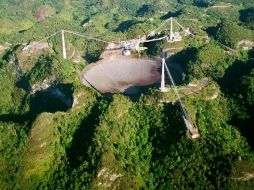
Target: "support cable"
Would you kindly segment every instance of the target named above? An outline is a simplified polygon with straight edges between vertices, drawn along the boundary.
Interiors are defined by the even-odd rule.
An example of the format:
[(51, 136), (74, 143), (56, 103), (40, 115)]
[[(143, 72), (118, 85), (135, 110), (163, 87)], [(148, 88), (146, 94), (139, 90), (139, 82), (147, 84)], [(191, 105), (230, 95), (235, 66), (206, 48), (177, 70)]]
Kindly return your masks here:
[(167, 64), (165, 64), (165, 67), (168, 75), (170, 79), (173, 86), (174, 91), (177, 96), (179, 104), (180, 104), (180, 108), (183, 115), (182, 117), (186, 126), (188, 134), (192, 139), (196, 139), (200, 138), (200, 134), (199, 134), (198, 130), (193, 124), (190, 117), (189, 116), (185, 107), (184, 106), (184, 105), (181, 100), (180, 96), (177, 89), (172, 76), (167, 66)]
[(141, 43), (151, 42), (155, 41), (159, 41), (164, 39), (168, 37), (166, 36), (164, 36), (160, 38), (156, 38), (154, 39), (141, 41)]
[(39, 42), (46, 40), (56, 35), (62, 31), (57, 31), (59, 32), (56, 32), (52, 34), (51, 35), (44, 38), (38, 41)]
[(185, 28), (178, 22), (174, 19), (173, 20), (179, 27), (180, 25), (180, 29), (181, 27), (185, 32), (186, 30), (186, 28)]
[(107, 41), (97, 38), (85, 35), (75, 32), (66, 30), (63, 30), (68, 33), (69, 33), (82, 37), (93, 40), (105, 43), (110, 44), (111, 43), (118, 44), (118, 42), (112, 42), (114, 41), (111, 42)]
[(150, 33), (147, 37), (148, 39), (151, 35), (152, 37), (153, 32), (154, 33), (167, 23), (169, 20), (168, 18), (167, 20), (166, 20), (158, 27), (154, 30), (150, 32)]
[(186, 119), (190, 119), (189, 118), (188, 114), (183, 104), (180, 96), (176, 87), (175, 83), (171, 74), (167, 66), (167, 64), (165, 64), (166, 71), (168, 75), (173, 86), (173, 89), (176, 95), (177, 95), (178, 101), (180, 105), (180, 108), (182, 113)]

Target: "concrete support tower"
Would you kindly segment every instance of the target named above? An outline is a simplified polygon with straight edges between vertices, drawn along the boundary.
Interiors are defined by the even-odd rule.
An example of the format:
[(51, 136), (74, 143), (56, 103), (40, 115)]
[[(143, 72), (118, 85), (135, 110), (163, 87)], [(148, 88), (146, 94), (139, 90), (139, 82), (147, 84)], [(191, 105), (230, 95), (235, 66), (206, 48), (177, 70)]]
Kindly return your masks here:
[(66, 54), (66, 50), (65, 41), (64, 30), (61, 30), (62, 38), (62, 47), (63, 59), (66, 59), (67, 58)]
[(173, 41), (173, 17), (170, 17), (170, 41)]
[(162, 58), (162, 66), (161, 81), (161, 87), (160, 88), (161, 92), (165, 92), (166, 91), (165, 86), (165, 60), (166, 59)]

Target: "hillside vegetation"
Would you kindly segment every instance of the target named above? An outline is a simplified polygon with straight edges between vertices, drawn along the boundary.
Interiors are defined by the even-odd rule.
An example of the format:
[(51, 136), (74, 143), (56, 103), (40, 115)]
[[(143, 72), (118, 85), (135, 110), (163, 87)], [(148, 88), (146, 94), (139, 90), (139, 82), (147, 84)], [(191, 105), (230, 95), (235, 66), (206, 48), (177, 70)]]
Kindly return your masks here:
[[(254, 143), (253, 139), (254, 129), (254, 60), (253, 1), (237, 0), (220, 2), (215, 0), (175, 0), (171, 1), (161, 0), (134, 1), (128, 0), (89, 0), (73, 1), (39, 0), (35, 1), (25, 0), (0, 0), (0, 152), (0, 189), (6, 190), (49, 189), (214, 189), (254, 189)], [(155, 85), (145, 92), (134, 97), (121, 94), (102, 94), (81, 84), (79, 77), (83, 68), (98, 60), (106, 45), (102, 43), (66, 34), (67, 54), (68, 59), (62, 59), (61, 39), (59, 34), (40, 42), (40, 40), (63, 29), (69, 30), (111, 41), (116, 41), (146, 35), (172, 16), (184, 26), (189, 27), (193, 35), (184, 37), (183, 41), (174, 43), (164, 41), (142, 44), (148, 49), (136, 55), (147, 58), (159, 58), (164, 50), (168, 51), (167, 63), (177, 77), (177, 88), (190, 117), (202, 136), (194, 141), (189, 138), (179, 105), (172, 86), (166, 77), (168, 92), (162, 93)], [(158, 36), (168, 34), (170, 25), (166, 25)]]

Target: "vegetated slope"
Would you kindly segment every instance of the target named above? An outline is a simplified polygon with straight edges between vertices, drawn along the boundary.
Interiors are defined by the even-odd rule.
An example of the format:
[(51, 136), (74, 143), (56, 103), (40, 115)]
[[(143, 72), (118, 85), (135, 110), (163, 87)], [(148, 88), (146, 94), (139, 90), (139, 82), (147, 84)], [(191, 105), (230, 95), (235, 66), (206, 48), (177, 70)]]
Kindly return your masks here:
[(249, 9), (244, 9), (240, 11), (240, 20), (246, 24), (246, 25), (252, 29), (254, 29), (254, 8), (247, 8)]
[[(240, 38), (231, 33), (231, 29), (239, 31), (246, 31), (245, 26), (220, 21), (224, 19), (237, 18), (238, 13), (234, 10), (213, 17), (213, 13), (207, 10), (207, 20), (198, 18), (206, 11), (192, 4), (186, 8), (187, 1), (182, 1), (180, 6), (175, 2), (168, 3), (164, 1), (58, 1), (38, 1), (18, 7), (16, 1), (4, 1), (4, 8), (16, 10), (17, 16), (1, 11), (5, 19), (29, 20), (33, 23), (27, 27), (16, 28), (8, 32), (4, 31), (1, 40), (5, 47), (1, 52), (0, 91), (0, 189), (205, 189), (252, 189), (254, 182), (253, 175), (254, 171), (253, 144), (253, 89), (253, 50), (244, 50), (236, 48), (237, 52), (232, 53), (220, 43), (234, 47)], [(82, 86), (78, 78), (79, 73), (85, 65), (81, 63), (73, 63), (74, 59), (62, 60), (60, 41), (59, 37), (48, 40), (48, 47), (42, 50), (26, 51), (27, 46), (34, 46), (33, 41), (26, 45), (18, 43), (40, 38), (65, 27), (74, 30), (110, 39), (118, 37), (132, 37), (155, 28), (156, 23), (149, 20), (151, 16), (160, 24), (165, 15), (175, 14), (182, 18), (187, 18), (191, 16), (203, 25), (196, 33), (206, 34), (203, 29), (220, 24), (221, 31), (210, 42), (199, 38), (187, 38), (183, 41), (175, 44), (159, 43), (146, 45), (150, 48), (142, 56), (159, 55), (162, 49), (180, 46), (182, 50), (169, 58), (166, 62), (181, 65), (186, 75), (184, 82), (178, 88), (190, 117), (197, 126), (201, 135), (200, 140), (194, 141), (187, 138), (186, 131), (175, 95), (172, 90), (163, 94), (155, 89), (134, 99), (118, 94), (106, 97), (99, 94), (93, 90)], [(85, 59), (87, 64), (97, 59), (104, 47), (100, 44), (89, 41), (85, 41), (66, 35), (66, 42), (71, 44)], [(190, 88), (204, 81), (204, 77), (209, 77), (209, 82), (202, 89), (189, 93)], [(128, 25), (133, 16), (137, 16), (137, 21)], [(249, 28), (250, 21), (242, 20)], [(33, 6), (32, 12), (28, 10), (26, 6)], [(192, 21), (184, 20), (184, 26)], [(248, 30), (248, 34), (253, 35), (253, 31)], [(226, 36), (225, 42), (220, 40)], [(10, 41), (13, 45), (4, 43)], [(223, 19), (216, 20), (223, 15)], [(163, 15), (160, 11), (166, 11)], [(120, 30), (116, 30), (120, 26)]]
[[(229, 117), (226, 99), (221, 96), (215, 100), (206, 100), (198, 99), (198, 94), (186, 102), (187, 108), (192, 108), (196, 113), (197, 124), (202, 135), (201, 139), (197, 141), (191, 141), (186, 137), (185, 130), (178, 107), (170, 104), (147, 104), (145, 99), (134, 103), (128, 98), (121, 95), (116, 95), (109, 100), (100, 103), (86, 90), (82, 90), (76, 95), (78, 103), (67, 113), (41, 114), (33, 123), (26, 142), (26, 147), (20, 155), (20, 165), (16, 166), (19, 172), (15, 175), (14, 171), (7, 171), (14, 175), (13, 188), (26, 188), (47, 187), (51, 189), (58, 187), (71, 189), (84, 187), (93, 189), (100, 188), (146, 188), (150, 189), (159, 188), (169, 188), (179, 187), (184, 188), (195, 187), (200, 190), (205, 184), (211, 189), (218, 188), (225, 188), (233, 182), (229, 176), (231, 164), (240, 157), (245, 160), (249, 157), (249, 147), (238, 131), (233, 127), (227, 124)], [(2, 158), (8, 154), (4, 148)], [(3, 138), (3, 144), (11, 140)], [(11, 180), (8, 175), (4, 175), (6, 180)], [(0, 124), (4, 127), (8, 124)]]
[(219, 27), (218, 32), (216, 37), (218, 40), (220, 42), (232, 48), (235, 48), (240, 45), (242, 45), (238, 43), (244, 40), (252, 42), (254, 41), (254, 36), (253, 31), (245, 29), (246, 28), (241, 27), (236, 24), (228, 22), (223, 22), (217, 27)]

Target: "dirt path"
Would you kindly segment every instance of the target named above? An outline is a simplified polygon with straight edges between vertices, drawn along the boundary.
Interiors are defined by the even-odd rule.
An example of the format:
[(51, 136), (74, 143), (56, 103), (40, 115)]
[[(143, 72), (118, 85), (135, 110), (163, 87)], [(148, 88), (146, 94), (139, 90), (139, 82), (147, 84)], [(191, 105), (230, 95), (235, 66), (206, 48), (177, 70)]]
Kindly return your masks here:
[[(203, 98), (203, 99), (208, 100), (212, 100), (218, 97), (218, 91), (216, 87), (217, 86), (214, 86), (208, 78), (204, 78), (202, 79), (193, 83), (189, 83), (188, 85), (184, 86), (177, 87), (178, 92), (180, 96), (180, 98), (183, 98), (192, 94), (197, 93), (207, 88), (208, 88), (212, 91), (211, 92), (208, 96), (204, 97)], [(172, 91), (169, 87), (168, 89), (168, 93), (162, 93), (161, 96), (160, 102), (165, 102), (167, 103), (172, 102), (176, 102), (178, 99), (174, 93), (172, 97)]]
[(230, 3), (226, 4), (220, 4), (214, 5), (205, 9), (205, 12), (210, 9), (214, 9), (218, 8), (219, 9), (223, 9), (231, 7), (232, 7), (234, 6)]

